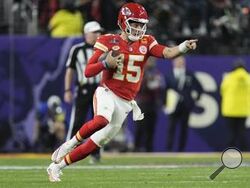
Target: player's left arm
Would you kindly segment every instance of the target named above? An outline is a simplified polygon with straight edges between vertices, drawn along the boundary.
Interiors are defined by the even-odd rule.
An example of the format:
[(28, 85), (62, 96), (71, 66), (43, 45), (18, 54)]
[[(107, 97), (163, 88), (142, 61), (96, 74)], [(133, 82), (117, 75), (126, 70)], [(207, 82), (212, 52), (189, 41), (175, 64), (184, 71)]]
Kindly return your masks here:
[(165, 47), (163, 51), (163, 54), (164, 58), (173, 58), (185, 53), (189, 51), (190, 50), (195, 50), (197, 48), (197, 44), (198, 40), (196, 39), (190, 39), (192, 40), (187, 40), (183, 42), (177, 46), (173, 47)]
[(152, 46), (150, 49), (151, 56), (152, 55), (156, 57), (167, 58), (174, 58), (180, 55), (185, 53), (190, 50), (195, 50), (197, 46), (197, 39), (193, 39), (191, 40), (187, 40), (180, 44), (180, 45), (173, 47), (168, 47), (157, 43), (156, 41), (152, 42), (153, 45)]

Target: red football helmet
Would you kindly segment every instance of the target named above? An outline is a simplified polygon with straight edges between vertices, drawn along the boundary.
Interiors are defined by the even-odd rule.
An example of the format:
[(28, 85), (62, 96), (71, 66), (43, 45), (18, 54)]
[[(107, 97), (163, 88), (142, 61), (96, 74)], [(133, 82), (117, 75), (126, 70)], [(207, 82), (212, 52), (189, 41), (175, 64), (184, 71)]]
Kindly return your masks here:
[[(119, 12), (118, 19), (118, 24), (121, 30), (125, 32), (130, 40), (135, 41), (141, 39), (144, 35), (146, 31), (146, 25), (149, 21), (148, 19), (148, 15), (145, 9), (142, 5), (135, 3), (128, 3), (124, 5), (123, 5)], [(131, 22), (136, 22), (142, 24), (142, 26), (140, 27), (133, 27), (129, 24), (131, 24)]]

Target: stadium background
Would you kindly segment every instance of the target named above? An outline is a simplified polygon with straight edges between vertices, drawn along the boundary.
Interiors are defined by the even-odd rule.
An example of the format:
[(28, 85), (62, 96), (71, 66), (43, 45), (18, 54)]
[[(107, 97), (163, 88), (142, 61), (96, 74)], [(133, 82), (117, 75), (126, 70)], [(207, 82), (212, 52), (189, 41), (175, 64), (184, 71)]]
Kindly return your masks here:
[[(4, 1), (1, 1), (1, 21), (0, 52), (0, 91), (0, 151), (17, 152), (21, 152), (30, 151), (29, 148), (32, 143), (34, 119), (35, 119), (35, 108), (38, 103), (45, 100), (52, 95), (59, 95), (62, 99), (64, 90), (63, 85), (64, 78), (65, 63), (70, 47), (77, 42), (81, 40), (80, 38), (52, 38), (42, 33), (29, 33), (26, 27), (11, 27), (14, 25), (8, 25), (10, 19), (3, 13), (6, 12)], [(195, 71), (205, 90), (191, 118), (189, 136), (186, 151), (220, 151), (225, 148), (230, 136), (228, 130), (223, 121), (220, 114), (220, 100), (219, 87), (223, 74), (231, 69), (232, 62), (239, 58), (245, 59), (249, 71), (250, 69), (250, 59), (249, 52), (250, 48), (249, 25), (244, 29), (233, 33), (226, 38), (227, 42), (222, 39), (220, 35), (214, 37), (210, 35), (200, 35), (196, 34), (188, 37), (199, 37), (199, 46), (196, 52), (187, 56), (187, 63), (189, 68)], [(167, 118), (159, 108), (159, 116), (154, 144), (154, 151), (164, 151), (167, 126)], [(175, 42), (178, 43), (187, 37), (181, 34), (170, 39), (165, 35), (157, 40), (161, 41)], [(170, 69), (170, 64), (168, 60), (159, 60), (158, 67), (164, 74)], [(249, 1), (232, 1), (242, 6), (241, 8), (249, 8)], [(129, 129), (133, 132), (134, 127), (130, 117), (128, 123)], [(248, 145), (250, 144), (250, 133), (247, 129)], [(30, 10), (36, 5), (35, 1), (29, 1), (32, 2)], [(149, 6), (150, 1), (141, 1)], [(158, 31), (149, 28), (149, 31), (153, 33)], [(249, 22), (249, 12), (246, 16)], [(20, 3), (21, 1), (12, 1)]]

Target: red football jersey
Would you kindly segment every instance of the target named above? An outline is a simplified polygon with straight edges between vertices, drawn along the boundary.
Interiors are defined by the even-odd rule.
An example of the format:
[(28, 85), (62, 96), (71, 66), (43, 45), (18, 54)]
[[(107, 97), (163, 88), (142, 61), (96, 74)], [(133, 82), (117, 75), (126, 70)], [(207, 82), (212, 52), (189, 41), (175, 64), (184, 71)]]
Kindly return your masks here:
[(134, 99), (138, 91), (139, 91), (144, 72), (144, 67), (147, 60), (149, 56), (156, 56), (151, 54), (151, 50), (154, 46), (158, 44), (154, 37), (150, 35), (146, 35), (140, 40), (133, 42), (129, 42), (124, 40), (118, 35), (110, 34), (106, 34), (108, 35), (103, 35), (99, 37), (94, 47), (105, 52), (107, 52), (111, 50), (113, 46), (120, 46), (120, 53), (124, 54), (124, 59), (123, 63), (113, 70), (103, 70), (103, 74), (101, 84), (106, 86), (114, 92), (118, 96), (127, 100), (131, 100)]

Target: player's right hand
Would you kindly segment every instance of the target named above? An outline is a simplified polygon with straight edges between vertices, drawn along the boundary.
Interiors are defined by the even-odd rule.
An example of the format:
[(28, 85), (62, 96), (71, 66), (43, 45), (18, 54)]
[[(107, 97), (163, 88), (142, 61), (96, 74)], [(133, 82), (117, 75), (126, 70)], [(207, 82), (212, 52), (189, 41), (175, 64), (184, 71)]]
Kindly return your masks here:
[(108, 68), (113, 69), (115, 69), (118, 65), (118, 64), (122, 62), (124, 58), (124, 55), (122, 54), (120, 54), (114, 57), (112, 55), (112, 51), (113, 50), (109, 51), (107, 56), (106, 57), (105, 61), (107, 62), (108, 66)]

